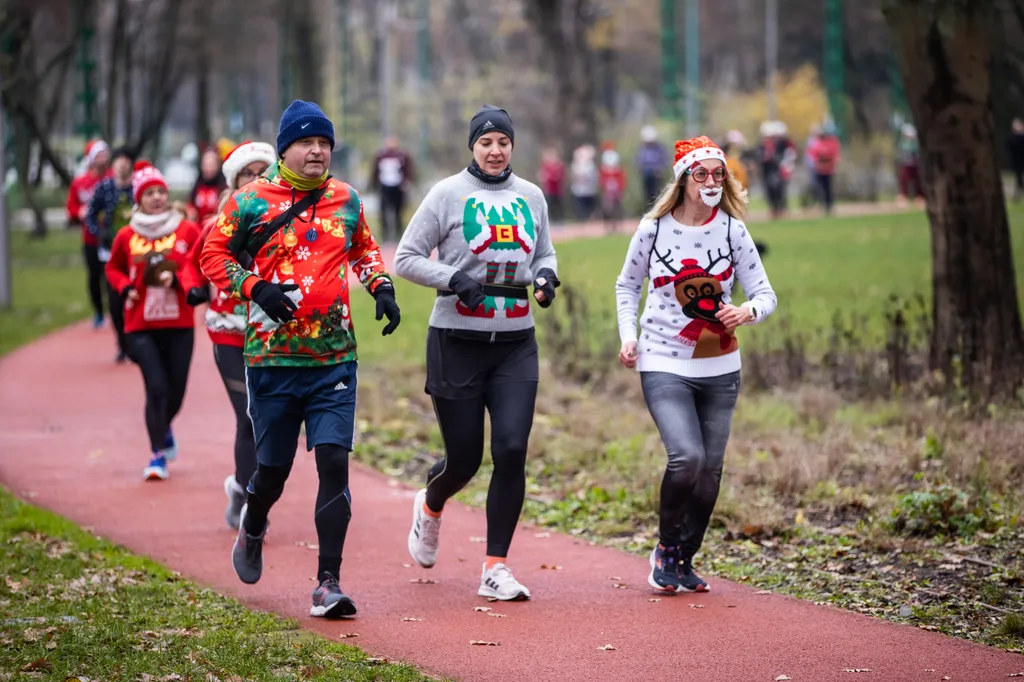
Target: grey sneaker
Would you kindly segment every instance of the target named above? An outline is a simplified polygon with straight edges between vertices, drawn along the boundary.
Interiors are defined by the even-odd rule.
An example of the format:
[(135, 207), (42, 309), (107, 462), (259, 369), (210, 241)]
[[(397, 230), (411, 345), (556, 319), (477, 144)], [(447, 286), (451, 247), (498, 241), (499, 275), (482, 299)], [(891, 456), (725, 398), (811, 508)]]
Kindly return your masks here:
[(244, 505), (240, 513), (238, 534), (232, 552), (232, 560), (235, 571), (241, 581), (247, 584), (254, 584), (258, 582), (261, 576), (263, 567), (262, 551), (266, 528), (256, 537), (245, 532), (244, 521), (248, 505)]
[(246, 502), (247, 496), (245, 488), (238, 484), (233, 474), (227, 477), (224, 482), (224, 488), (228, 501), (228, 505), (225, 512), (225, 518), (227, 525), (233, 529), (237, 530), (240, 526), (241, 511)]
[(313, 591), (312, 598), (311, 616), (332, 619), (351, 617), (356, 615), (356, 607), (352, 599), (342, 592), (336, 579), (328, 574), (326, 579)]

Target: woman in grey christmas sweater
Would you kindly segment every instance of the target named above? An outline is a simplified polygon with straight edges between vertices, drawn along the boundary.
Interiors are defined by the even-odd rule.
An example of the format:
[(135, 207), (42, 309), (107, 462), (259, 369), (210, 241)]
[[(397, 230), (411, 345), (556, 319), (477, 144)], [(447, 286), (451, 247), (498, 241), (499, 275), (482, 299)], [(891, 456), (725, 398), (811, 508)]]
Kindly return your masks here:
[[(693, 571), (693, 558), (700, 547), (719, 493), (724, 454), (739, 391), (741, 363), (736, 328), (761, 322), (775, 310), (777, 302), (751, 235), (744, 223), (746, 193), (728, 174), (725, 154), (708, 137), (677, 141), (673, 180), (664, 190), (633, 236), (616, 287), (618, 324), (621, 343), (619, 362), (640, 372), (644, 397), (667, 451), (668, 461), (661, 486), (659, 531), (661, 540), (651, 553), (650, 586), (666, 592), (708, 591), (708, 584)], [(738, 280), (748, 300), (739, 306), (732, 305), (732, 289)], [(645, 278), (650, 283), (637, 334), (637, 314)]]
[[(491, 452), (494, 465), (487, 500), (487, 548), (478, 595), (503, 600), (529, 599), (530, 591), (513, 577), (505, 562), (525, 495), (525, 464), (538, 384), (538, 355), (528, 284), (533, 283), (533, 300), (546, 309), (552, 302), (558, 285), (556, 255), (550, 239), (545, 198), (537, 186), (516, 176), (509, 165), (515, 139), (511, 119), (503, 109), (485, 105), (470, 122), (469, 145), (474, 157), (470, 166), (433, 187), (414, 215), (397, 248), (394, 263), (394, 273), (414, 283), (437, 290), (427, 337), (427, 392), (432, 398), (445, 446), (445, 457), (428, 473), (427, 486), (415, 495), (412, 526), (408, 540), (409, 552), (418, 564), (428, 569), (436, 562), (441, 514), (446, 501), (466, 485), (476, 473), (483, 458), (485, 410), (491, 417)], [(435, 248), (438, 260), (429, 258)]]

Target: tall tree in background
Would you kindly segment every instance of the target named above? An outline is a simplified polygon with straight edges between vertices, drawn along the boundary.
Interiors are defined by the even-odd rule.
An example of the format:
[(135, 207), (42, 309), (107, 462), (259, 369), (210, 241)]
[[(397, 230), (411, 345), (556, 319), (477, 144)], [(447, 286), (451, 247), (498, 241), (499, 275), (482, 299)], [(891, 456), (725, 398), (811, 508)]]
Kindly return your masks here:
[(542, 70), (553, 75), (555, 86), (555, 104), (552, 111), (564, 127), (563, 151), (567, 156), (580, 144), (596, 142), (597, 128), (594, 65), (594, 54), (587, 41), (593, 10), (590, 0), (526, 0), (525, 5), (527, 16), (543, 44), (546, 64)]
[(899, 55), (909, 105), (919, 132), (921, 166), (932, 236), (933, 284), (933, 327), (930, 348), (931, 365), (952, 379), (959, 371), (966, 386), (984, 398), (1012, 396), (1024, 380), (1024, 346), (1003, 189), (996, 153), (997, 138), (993, 120), (990, 77), (992, 36), (996, 26), (993, 0), (883, 0), (883, 6)]

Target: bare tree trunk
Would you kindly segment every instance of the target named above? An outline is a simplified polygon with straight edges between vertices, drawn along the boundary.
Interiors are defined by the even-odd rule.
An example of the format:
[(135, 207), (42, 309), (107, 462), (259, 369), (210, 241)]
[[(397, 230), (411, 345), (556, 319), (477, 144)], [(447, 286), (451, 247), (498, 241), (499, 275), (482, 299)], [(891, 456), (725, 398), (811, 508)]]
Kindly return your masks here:
[(527, 0), (527, 15), (541, 39), (547, 64), (541, 69), (554, 75), (555, 87), (555, 110), (564, 127), (563, 150), (564, 157), (571, 157), (572, 150), (584, 143), (594, 144), (597, 135), (596, 108), (592, 51), (587, 42), (588, 23), (591, 12), (590, 0)]
[(33, 215), (33, 226), (29, 236), (34, 239), (44, 239), (47, 235), (47, 228), (44, 211), (35, 199), (34, 192), (30, 178), (30, 164), (32, 136), (28, 131), (23, 116), (12, 117), (12, 122), (14, 126), (15, 152), (18, 181), (22, 199)]
[(932, 234), (933, 280), (933, 325), (930, 347), (931, 366), (946, 373), (948, 380), (961, 379), (966, 387), (986, 399), (1013, 396), (1024, 379), (1024, 345), (1003, 189), (996, 157), (996, 138), (991, 107), (990, 51), (993, 14), (991, 1), (953, 2), (946, 0), (889, 0), (884, 7), (899, 52), (909, 104), (919, 133), (922, 172)]
[[(65, 88), (71, 64), (71, 52), (68, 52), (59, 67), (57, 79), (52, 91), (50, 103), (47, 108), (43, 125), (45, 131), (54, 131), (63, 101)], [(43, 173), (48, 164), (41, 154), (32, 185), (37, 188), (41, 185)]]
[(106, 82), (107, 99), (103, 125), (104, 136), (108, 140), (113, 140), (115, 136), (115, 117), (117, 109), (118, 91), (118, 85), (123, 67), (127, 67), (128, 62), (122, 63), (122, 54), (125, 49), (128, 6), (128, 0), (117, 0), (115, 11), (115, 17), (111, 42)]
[(181, 11), (184, 0), (167, 0), (164, 11), (156, 25), (161, 26), (160, 44), (146, 83), (146, 100), (142, 125), (132, 144), (133, 148), (140, 153), (155, 142), (162, 128), (170, 109), (171, 104), (183, 80), (184, 69), (176, 67), (176, 56), (179, 45), (179, 27), (181, 23)]

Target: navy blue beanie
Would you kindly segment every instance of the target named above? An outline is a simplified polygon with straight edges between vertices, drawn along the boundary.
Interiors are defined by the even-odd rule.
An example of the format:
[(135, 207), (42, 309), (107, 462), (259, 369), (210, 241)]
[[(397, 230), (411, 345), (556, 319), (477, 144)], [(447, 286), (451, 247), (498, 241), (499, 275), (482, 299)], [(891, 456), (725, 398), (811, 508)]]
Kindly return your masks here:
[(294, 100), (282, 114), (277, 139), (277, 149), (279, 156), (283, 156), (285, 149), (298, 140), (303, 138), (320, 136), (329, 139), (333, 148), (335, 143), (334, 126), (317, 104), (300, 100)]

